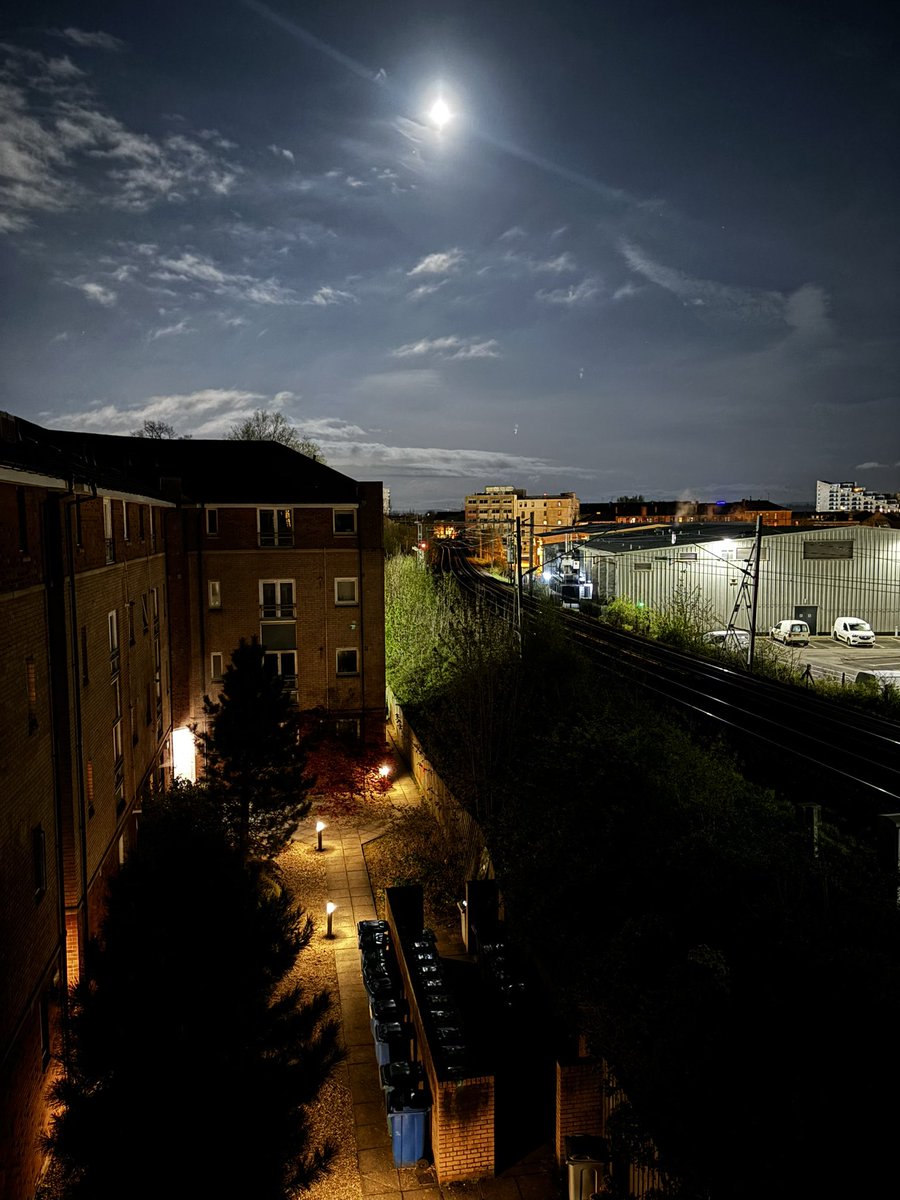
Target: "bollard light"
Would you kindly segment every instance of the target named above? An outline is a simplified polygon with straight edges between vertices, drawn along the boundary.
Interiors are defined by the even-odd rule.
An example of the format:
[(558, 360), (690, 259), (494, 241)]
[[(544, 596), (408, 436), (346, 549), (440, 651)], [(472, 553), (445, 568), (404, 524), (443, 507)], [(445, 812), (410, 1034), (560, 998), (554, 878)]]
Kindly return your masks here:
[(337, 906), (332, 902), (326, 902), (326, 938), (333, 938), (333, 914)]
[(316, 825), (317, 843), (316, 849), (320, 852), (323, 850), (322, 839), (323, 830), (327, 827), (323, 821), (317, 821)]

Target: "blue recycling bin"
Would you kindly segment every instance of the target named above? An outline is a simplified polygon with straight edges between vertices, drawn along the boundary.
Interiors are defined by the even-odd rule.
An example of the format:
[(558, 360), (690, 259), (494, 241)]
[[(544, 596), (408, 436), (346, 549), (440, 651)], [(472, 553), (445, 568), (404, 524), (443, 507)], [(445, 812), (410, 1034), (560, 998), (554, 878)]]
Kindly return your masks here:
[(395, 1022), (376, 1023), (374, 1033), (376, 1057), (379, 1067), (386, 1065), (392, 1061), (404, 1059), (407, 1054), (409, 1042), (409, 1036), (406, 1026), (400, 1022)]
[(425, 1156), (426, 1132), (430, 1109), (424, 1093), (406, 1093), (399, 1095), (392, 1091), (388, 1099), (388, 1120), (391, 1136), (393, 1160), (396, 1167), (412, 1166)]

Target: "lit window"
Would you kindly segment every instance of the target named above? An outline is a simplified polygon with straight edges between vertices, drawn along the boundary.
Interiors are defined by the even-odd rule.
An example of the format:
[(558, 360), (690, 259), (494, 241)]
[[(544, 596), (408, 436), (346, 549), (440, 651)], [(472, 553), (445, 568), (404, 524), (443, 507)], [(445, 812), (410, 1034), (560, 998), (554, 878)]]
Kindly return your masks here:
[(358, 602), (357, 577), (344, 577), (342, 578), (336, 578), (334, 582), (335, 594), (335, 605), (356, 605)]
[(208, 603), (210, 609), (216, 609), (221, 608), (221, 586), (220, 581), (210, 580), (208, 583)]
[(356, 509), (339, 509), (335, 508), (333, 512), (333, 525), (334, 533), (338, 535), (348, 535), (356, 533)]
[(336, 649), (336, 674), (341, 676), (358, 675), (358, 650), (355, 648)]
[(269, 508), (258, 510), (258, 520), (259, 546), (293, 546), (293, 517), (292, 510), (288, 508)]

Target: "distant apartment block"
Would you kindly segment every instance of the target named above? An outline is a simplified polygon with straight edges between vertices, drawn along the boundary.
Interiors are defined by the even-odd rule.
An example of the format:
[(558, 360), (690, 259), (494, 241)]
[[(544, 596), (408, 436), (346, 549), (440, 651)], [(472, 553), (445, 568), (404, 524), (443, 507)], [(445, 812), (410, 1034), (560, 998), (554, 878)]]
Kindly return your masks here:
[(834, 482), (817, 480), (816, 489), (816, 512), (900, 512), (900, 495), (873, 492), (853, 482)]
[(516, 517), (520, 519), (523, 533), (531, 529), (532, 517), (536, 536), (554, 529), (572, 525), (577, 521), (579, 513), (579, 500), (574, 492), (529, 497), (525, 490), (505, 485), (489, 485), (481, 492), (465, 496), (465, 519), (467, 526), (485, 528), (504, 527), (508, 530), (515, 526)]
[(31, 1198), (43, 1160), (38, 1138), (47, 1121), (46, 1092), (53, 1065), (55, 1015), (80, 971), (86, 946), (101, 924), (107, 882), (134, 843), (142, 802), (196, 767), (190, 724), (204, 722), (203, 696), (214, 696), (239, 639), (257, 637), (300, 708), (314, 710), (345, 734), (384, 733), (384, 567), (382, 483), (361, 483), (276, 443), (142, 439), (49, 430), (0, 413), (0, 730), (0, 1170), (1, 1200)]

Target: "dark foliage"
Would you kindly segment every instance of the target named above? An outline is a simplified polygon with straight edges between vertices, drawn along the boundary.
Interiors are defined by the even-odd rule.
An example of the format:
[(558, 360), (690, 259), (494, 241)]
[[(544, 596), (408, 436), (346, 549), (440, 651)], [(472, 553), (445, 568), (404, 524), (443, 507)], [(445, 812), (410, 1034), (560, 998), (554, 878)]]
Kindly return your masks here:
[(228, 828), (243, 857), (273, 857), (284, 847), (293, 831), (311, 808), (307, 793), (314, 780), (306, 775), (306, 754), (300, 738), (301, 719), (272, 664), (266, 661), (265, 650), (254, 637), (249, 643), (242, 638), (226, 670), (218, 702), (204, 696), (204, 708), (208, 721), (207, 731), (193, 730), (204, 757), (206, 782), (222, 806)]
[(149, 1200), (164, 1196), (252, 1196), (256, 1200), (281, 1200), (320, 1175), (334, 1150), (310, 1145), (305, 1114), (340, 1056), (326, 992), (309, 997), (285, 982), (312, 931), (272, 867), (264, 883), (245, 868), (222, 829), (217, 809), (202, 790), (182, 787), (144, 813), (140, 844), (113, 882), (101, 942), (92, 946), (85, 974), (73, 992), (68, 1028), (71, 1051), (70, 1074), (57, 1085), (55, 1098), (62, 1107), (52, 1127), (50, 1146), (58, 1164), (59, 1200)]

